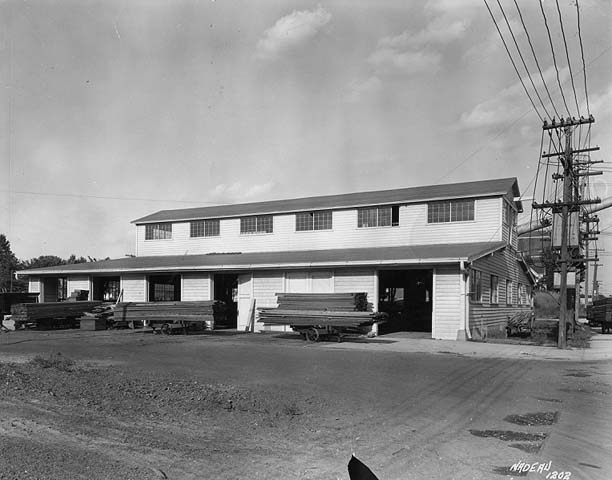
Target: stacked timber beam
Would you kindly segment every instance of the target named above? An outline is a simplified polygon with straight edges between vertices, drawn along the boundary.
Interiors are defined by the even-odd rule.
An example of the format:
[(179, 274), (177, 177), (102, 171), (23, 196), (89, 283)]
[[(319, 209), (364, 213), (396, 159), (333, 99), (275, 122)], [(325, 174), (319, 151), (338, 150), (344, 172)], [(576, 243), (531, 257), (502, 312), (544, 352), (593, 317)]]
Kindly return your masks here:
[(367, 293), (319, 294), (297, 294), (277, 293), (278, 308), (266, 308), (258, 309), (259, 317), (259, 322), (265, 325), (289, 325), (293, 327), (322, 326), (345, 327), (357, 327), (371, 325), (383, 319), (385, 315), (371, 312), (371, 306), (367, 303)]
[(215, 315), (219, 315), (224, 313), (223, 302), (213, 301), (178, 301), (176, 302), (126, 302), (118, 303), (114, 310), (114, 321), (117, 322), (121, 321), (151, 323), (169, 323), (169, 324), (182, 322), (189, 323), (210, 322), (214, 325)]
[(371, 306), (367, 301), (367, 293), (358, 292), (360, 293), (314, 293), (310, 294), (298, 293), (276, 293), (277, 301), (279, 309), (288, 310), (308, 310), (331, 311), (366, 311), (371, 310)]
[(59, 325), (61, 320), (73, 320), (90, 311), (95, 307), (103, 303), (99, 301), (83, 301), (81, 302), (55, 302), (33, 303), (22, 303), (12, 305), (11, 310), (12, 320), (14, 320), (16, 325), (35, 323), (38, 326), (44, 325), (51, 326), (55, 326)]

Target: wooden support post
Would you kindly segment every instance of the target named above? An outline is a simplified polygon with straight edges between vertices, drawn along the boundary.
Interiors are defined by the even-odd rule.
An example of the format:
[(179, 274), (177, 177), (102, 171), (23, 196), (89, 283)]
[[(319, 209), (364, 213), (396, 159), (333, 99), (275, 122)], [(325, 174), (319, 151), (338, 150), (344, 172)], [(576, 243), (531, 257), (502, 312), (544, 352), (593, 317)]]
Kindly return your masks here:
[(572, 195), (573, 191), (572, 184), (572, 174), (571, 127), (565, 127), (565, 137), (566, 143), (565, 148), (563, 165), (564, 171), (564, 181), (562, 215), (561, 247), (560, 258), (561, 265), (560, 292), (560, 307), (558, 337), (558, 348), (563, 349), (567, 348), (566, 328), (568, 319), (567, 298), (567, 275), (570, 258), (568, 246), (569, 218), (569, 205), (572, 200)]

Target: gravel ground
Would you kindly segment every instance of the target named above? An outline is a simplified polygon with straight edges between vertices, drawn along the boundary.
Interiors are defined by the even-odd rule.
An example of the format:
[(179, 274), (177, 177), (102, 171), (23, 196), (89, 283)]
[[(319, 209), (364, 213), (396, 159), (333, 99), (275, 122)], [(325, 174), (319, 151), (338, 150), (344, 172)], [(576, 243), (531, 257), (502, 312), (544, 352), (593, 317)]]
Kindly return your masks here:
[[(0, 479), (240, 479), (348, 479), (346, 465), (353, 451), (375, 471), (381, 479), (470, 479), (513, 478), (509, 467), (519, 461), (547, 461), (541, 456), (549, 439), (570, 413), (576, 416), (585, 391), (598, 392), (589, 414), (594, 417), (610, 406), (610, 362), (588, 363), (520, 359), (468, 358), (459, 355), (385, 352), (332, 348), (330, 344), (309, 344), (292, 335), (212, 335), (168, 337), (117, 332), (63, 332), (15, 332), (0, 339)], [(599, 470), (607, 472), (603, 458)], [(570, 471), (573, 465), (560, 466)]]

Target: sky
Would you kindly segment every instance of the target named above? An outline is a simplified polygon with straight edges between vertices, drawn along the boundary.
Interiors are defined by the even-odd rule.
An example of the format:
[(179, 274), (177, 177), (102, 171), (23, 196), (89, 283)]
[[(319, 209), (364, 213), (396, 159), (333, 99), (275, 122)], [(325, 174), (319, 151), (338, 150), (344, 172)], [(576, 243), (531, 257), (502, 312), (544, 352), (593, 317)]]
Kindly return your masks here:
[[(6, 234), (17, 257), (24, 260), (42, 255), (107, 257), (116, 258), (135, 252), (135, 227), (130, 221), (159, 210), (291, 198), (509, 177), (517, 177), (526, 203), (521, 221), (529, 219), (535, 184), (543, 186), (543, 173), (537, 176), (543, 125), (519, 81), (483, 0), (257, 0), (97, 0), (0, 1), (0, 74), (2, 79), (0, 137), (0, 232)], [(590, 158), (604, 161), (605, 175), (591, 178), (593, 196), (612, 197), (610, 159), (612, 148), (612, 7), (609, 0), (579, 0), (587, 88), (585, 93), (575, 0), (559, 0), (572, 72), (569, 68), (554, 0), (542, 0), (556, 55), (554, 61), (538, 1), (517, 0), (530, 38), (526, 36), (513, 0), (500, 0), (548, 112), (553, 104), (564, 113), (560, 82), (572, 115), (586, 114), (586, 98), (594, 118), (589, 144), (602, 148)], [(612, 211), (599, 213), (602, 292), (612, 295)], [(511, 50), (514, 46), (496, 0), (487, 0)], [(527, 40), (532, 43), (553, 102), (546, 97)], [(540, 115), (545, 110), (534, 100)]]

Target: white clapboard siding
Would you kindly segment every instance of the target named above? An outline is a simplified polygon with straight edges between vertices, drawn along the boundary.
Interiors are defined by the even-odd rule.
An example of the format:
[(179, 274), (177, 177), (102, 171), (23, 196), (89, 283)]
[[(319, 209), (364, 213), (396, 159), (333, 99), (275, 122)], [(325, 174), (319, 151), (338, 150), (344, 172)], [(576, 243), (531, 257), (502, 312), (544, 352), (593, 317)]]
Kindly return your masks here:
[[(506, 327), (508, 323), (508, 319), (516, 315), (530, 310), (530, 305), (522, 305), (518, 304), (517, 292), (519, 283), (528, 286), (530, 282), (518, 261), (517, 256), (513, 249), (507, 248), (499, 252), (489, 255), (474, 262), (473, 268), (482, 273), (482, 303), (470, 302), (470, 310), (469, 317), (472, 336), (476, 338), (486, 338), (490, 336), (505, 336)], [(496, 275), (498, 279), (498, 303), (491, 304), (491, 275)], [(512, 282), (512, 298), (507, 299), (506, 284), (507, 279)]]
[(464, 308), (460, 285), (461, 275), (458, 266), (456, 267), (440, 267), (435, 269), (433, 278), (434, 284), (433, 312), (432, 325), (432, 337), (438, 339), (457, 340), (458, 331), (462, 329), (461, 320), (461, 309)]
[(373, 269), (337, 269), (334, 275), (334, 293), (352, 293), (363, 292), (367, 293), (368, 302), (374, 304), (377, 294), (377, 280), (376, 282), (377, 272)]
[[(41, 291), (40, 277), (36, 277), (32, 276), (30, 278), (29, 276), (28, 287), (28, 292), (31, 293), (40, 293)], [(39, 300), (42, 301), (42, 299)]]
[(255, 272), (253, 275), (253, 287), (254, 297), (256, 298), (257, 308), (273, 308), (277, 307), (277, 300), (276, 293), (283, 292), (284, 286), (283, 272), (277, 271), (273, 272)]
[(137, 252), (138, 256), (200, 254), (215, 252), (257, 252), (393, 246), (428, 244), (438, 244), (442, 238), (445, 243), (458, 243), (502, 240), (501, 217), (501, 198), (478, 199), (475, 204), (475, 221), (428, 224), (427, 219), (427, 204), (413, 204), (400, 206), (400, 226), (393, 227), (357, 228), (357, 210), (353, 209), (333, 211), (333, 226), (332, 230), (295, 232), (295, 214), (275, 215), (273, 221), (274, 232), (270, 234), (240, 234), (240, 219), (236, 218), (220, 220), (220, 236), (190, 238), (190, 222), (182, 222), (172, 223), (172, 239), (156, 240), (144, 240), (145, 225), (137, 225)]
[(89, 291), (89, 298), (91, 298), (91, 290), (90, 277), (87, 275), (69, 275), (68, 278), (68, 296), (70, 296), (73, 291), (78, 290), (85, 290)]
[(211, 300), (211, 275), (207, 273), (188, 273), (182, 275), (182, 284), (181, 299), (184, 301), (202, 301)]
[(121, 287), (123, 291), (123, 297), (122, 301), (127, 302), (142, 302), (146, 301), (146, 280), (144, 275), (140, 274), (126, 274), (121, 277)]
[(237, 327), (239, 331), (244, 331), (249, 322), (249, 317), (251, 302), (253, 298), (253, 278), (252, 274), (243, 274), (238, 276), (238, 310)]

